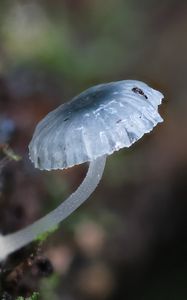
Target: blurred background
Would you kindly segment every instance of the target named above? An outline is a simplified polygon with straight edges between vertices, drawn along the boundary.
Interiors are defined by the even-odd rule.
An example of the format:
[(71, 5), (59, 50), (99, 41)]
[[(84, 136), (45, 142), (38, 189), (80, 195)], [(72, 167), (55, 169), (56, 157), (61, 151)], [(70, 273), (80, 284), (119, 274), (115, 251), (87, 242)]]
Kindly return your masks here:
[(83, 90), (95, 84), (125, 79), (138, 79), (163, 92), (166, 98), (159, 110), (165, 121), (129, 149), (120, 151), (108, 158), (103, 180), (89, 200), (72, 215), (50, 236), (17, 252), (1, 265), (1, 299), (15, 299), (19, 296), (28, 297), (34, 292), (39, 292), (39, 299), (46, 300), (137, 300), (187, 300), (187, 294), (187, 223), (186, 219), (187, 209), (187, 82), (187, 2), (175, 0), (113, 0), (101, 1), (97, 0), (9, 1), (0, 0), (0, 7), (0, 229), (3, 234), (22, 228), (54, 208), (75, 189), (85, 176), (87, 165), (76, 167), (64, 171), (42, 172), (34, 169), (28, 158), (28, 145), (36, 125), (47, 113)]

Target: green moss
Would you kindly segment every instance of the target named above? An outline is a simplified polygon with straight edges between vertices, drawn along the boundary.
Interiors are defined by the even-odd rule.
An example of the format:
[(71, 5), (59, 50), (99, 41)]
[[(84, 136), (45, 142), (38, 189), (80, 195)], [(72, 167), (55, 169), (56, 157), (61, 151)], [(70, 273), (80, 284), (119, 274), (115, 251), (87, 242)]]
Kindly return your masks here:
[(54, 274), (48, 278), (45, 278), (41, 280), (40, 289), (40, 294), (42, 299), (49, 300), (55, 300), (59, 299), (56, 293), (56, 291), (60, 283), (60, 279), (61, 281), (59, 274), (55, 273), (57, 274)]
[(60, 226), (57, 225), (55, 226), (49, 230), (41, 234), (36, 237), (36, 241), (39, 241), (41, 243), (45, 241), (48, 237), (50, 235), (55, 232), (58, 228)]
[(27, 298), (21, 297), (16, 298), (16, 300), (39, 300), (39, 293), (38, 292), (34, 292), (32, 296)]

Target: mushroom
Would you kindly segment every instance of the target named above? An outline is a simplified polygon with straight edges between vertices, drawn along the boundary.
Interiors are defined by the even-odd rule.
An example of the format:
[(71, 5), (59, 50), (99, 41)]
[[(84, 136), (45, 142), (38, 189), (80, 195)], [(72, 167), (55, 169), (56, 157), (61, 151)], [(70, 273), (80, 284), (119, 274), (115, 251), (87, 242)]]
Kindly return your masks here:
[(158, 105), (160, 105), (163, 98), (162, 93), (151, 88), (146, 84), (142, 82), (133, 80), (123, 80), (94, 86), (83, 92), (69, 102), (62, 105), (47, 115), (36, 127), (33, 137), (29, 146), (30, 158), (36, 168), (43, 170), (52, 170), (68, 168), (85, 162), (89, 162), (89, 167), (86, 177), (76, 191), (63, 202), (55, 209), (44, 217), (23, 229), (5, 236), (0, 235), (0, 260), (4, 259), (11, 253), (17, 250), (36, 239), (38, 236), (52, 228), (67, 217), (87, 199), (95, 189), (101, 179), (104, 169), (106, 160), (106, 156), (124, 147), (128, 147), (141, 138), (144, 134), (149, 132), (159, 123), (163, 121), (158, 112)]

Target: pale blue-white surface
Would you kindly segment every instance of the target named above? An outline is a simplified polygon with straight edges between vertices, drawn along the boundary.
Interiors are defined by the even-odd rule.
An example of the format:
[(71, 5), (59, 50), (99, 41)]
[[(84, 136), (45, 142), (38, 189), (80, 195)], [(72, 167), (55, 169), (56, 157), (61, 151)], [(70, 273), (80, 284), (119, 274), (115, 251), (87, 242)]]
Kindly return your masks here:
[(71, 101), (62, 105), (47, 115), (37, 126), (29, 148), (31, 160), (37, 168), (46, 170), (67, 168), (77, 164), (93, 160), (102, 155), (109, 154), (124, 147), (128, 147), (143, 136), (146, 133), (150, 132), (158, 123), (163, 121), (158, 112), (158, 106), (164, 97), (161, 93), (151, 88), (146, 84), (142, 82), (133, 80), (124, 80), (121, 81), (98, 85), (90, 88), (76, 97)]

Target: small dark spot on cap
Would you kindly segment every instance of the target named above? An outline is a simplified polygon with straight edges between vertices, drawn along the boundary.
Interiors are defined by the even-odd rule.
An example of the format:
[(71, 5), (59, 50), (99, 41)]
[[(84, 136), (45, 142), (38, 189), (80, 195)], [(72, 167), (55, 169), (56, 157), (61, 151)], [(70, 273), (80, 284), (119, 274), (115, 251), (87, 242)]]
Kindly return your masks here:
[(143, 96), (147, 99), (148, 99), (147, 95), (144, 94), (143, 90), (139, 89), (141, 88), (135, 87), (131, 89), (133, 90), (132, 91), (137, 94), (139, 94)]
[(120, 119), (116, 121), (117, 124), (121, 122), (123, 120)]
[(68, 117), (64, 119), (64, 122), (69, 120), (69, 117)]

